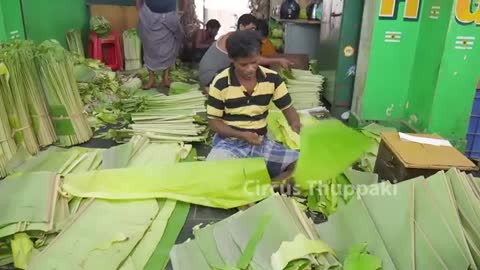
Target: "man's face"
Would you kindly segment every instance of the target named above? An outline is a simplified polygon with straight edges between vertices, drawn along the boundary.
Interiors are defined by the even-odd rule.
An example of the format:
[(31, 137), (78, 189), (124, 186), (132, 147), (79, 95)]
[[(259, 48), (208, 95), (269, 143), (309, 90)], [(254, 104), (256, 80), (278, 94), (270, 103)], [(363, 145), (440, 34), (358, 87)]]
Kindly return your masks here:
[(235, 60), (232, 59), (235, 69), (237, 73), (242, 79), (246, 80), (250, 80), (256, 77), (257, 72), (259, 65), (259, 55), (254, 55), (248, 57), (235, 59)]
[(238, 28), (242, 31), (247, 30), (251, 30), (256, 31), (257, 27), (256, 24), (252, 23), (251, 23), (247, 25), (240, 25), (240, 28)]
[(209, 28), (208, 31), (208, 35), (213, 38), (215, 38), (217, 36), (219, 29), (220, 28)]

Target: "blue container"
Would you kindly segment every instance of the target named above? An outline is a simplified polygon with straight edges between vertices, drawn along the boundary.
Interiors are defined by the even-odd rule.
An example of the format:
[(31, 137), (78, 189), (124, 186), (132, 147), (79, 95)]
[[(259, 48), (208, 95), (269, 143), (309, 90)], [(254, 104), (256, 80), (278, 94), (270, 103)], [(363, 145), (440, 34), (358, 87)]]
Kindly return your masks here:
[(466, 156), (472, 159), (480, 159), (480, 89), (477, 89), (474, 102), (468, 131), (467, 135), (467, 139)]

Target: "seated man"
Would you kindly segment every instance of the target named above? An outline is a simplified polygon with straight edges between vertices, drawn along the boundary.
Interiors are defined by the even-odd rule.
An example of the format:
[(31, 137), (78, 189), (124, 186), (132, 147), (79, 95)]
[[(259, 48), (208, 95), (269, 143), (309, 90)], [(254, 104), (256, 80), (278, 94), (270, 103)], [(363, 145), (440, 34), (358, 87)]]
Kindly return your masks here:
[(259, 65), (261, 41), (261, 37), (255, 31), (237, 31), (230, 36), (226, 44), (228, 55), (232, 62), (231, 66), (216, 76), (211, 85), (208, 100), (207, 112), (211, 129), (216, 133), (213, 144), (213, 148), (207, 159), (212, 160), (259, 157), (265, 158), (270, 175), (273, 180), (284, 180), (292, 173), (294, 165), (298, 157), (298, 152), (290, 150), (266, 137), (267, 129), (267, 119), (269, 105), (272, 101), (283, 113), (294, 131), (299, 133), (301, 126), (297, 112), (292, 105), (292, 101), (285, 84), (277, 73)]
[(208, 21), (206, 25), (206, 29), (199, 29), (195, 34), (195, 40), (193, 45), (194, 55), (194, 61), (199, 62), (205, 53), (208, 49), (215, 41), (215, 37), (216, 37), (221, 26), (218, 20), (213, 19)]

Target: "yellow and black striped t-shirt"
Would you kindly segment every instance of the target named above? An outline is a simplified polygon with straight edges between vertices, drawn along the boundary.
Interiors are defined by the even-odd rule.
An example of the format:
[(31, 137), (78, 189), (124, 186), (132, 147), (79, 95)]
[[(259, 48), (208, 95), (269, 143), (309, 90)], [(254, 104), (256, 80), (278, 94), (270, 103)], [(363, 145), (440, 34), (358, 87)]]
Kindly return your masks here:
[(292, 101), (285, 84), (280, 76), (276, 72), (260, 66), (257, 72), (257, 84), (251, 96), (240, 83), (234, 72), (233, 66), (218, 74), (212, 82), (209, 92), (207, 111), (209, 119), (222, 119), (227, 125), (238, 130), (255, 132), (264, 136), (267, 132), (267, 120), (269, 105), (272, 100), (279, 109), (284, 110), (292, 106)]

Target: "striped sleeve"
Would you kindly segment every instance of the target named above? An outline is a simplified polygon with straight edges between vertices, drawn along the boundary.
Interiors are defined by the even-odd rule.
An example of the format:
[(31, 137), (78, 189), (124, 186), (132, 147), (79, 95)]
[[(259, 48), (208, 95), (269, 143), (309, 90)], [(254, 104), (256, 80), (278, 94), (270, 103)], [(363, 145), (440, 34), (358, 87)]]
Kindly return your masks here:
[(275, 90), (273, 97), (273, 101), (278, 109), (283, 110), (287, 109), (292, 106), (292, 100), (289, 93), (288, 92), (285, 82), (283, 82), (281, 78), (277, 75), (279, 79), (275, 84), (276, 89)]
[(207, 104), (207, 115), (209, 119), (222, 118), (224, 114), (224, 112), (225, 106), (223, 98), (219, 89), (217, 88), (212, 84), (210, 88), (209, 93)]

